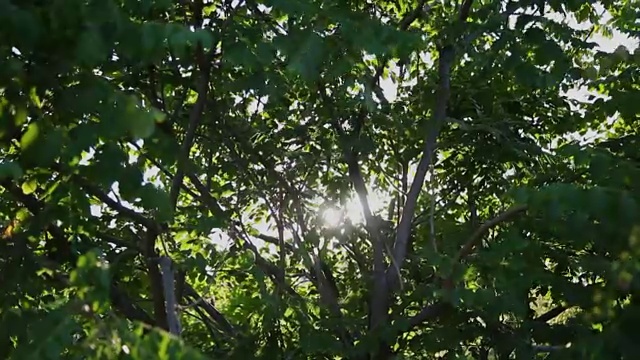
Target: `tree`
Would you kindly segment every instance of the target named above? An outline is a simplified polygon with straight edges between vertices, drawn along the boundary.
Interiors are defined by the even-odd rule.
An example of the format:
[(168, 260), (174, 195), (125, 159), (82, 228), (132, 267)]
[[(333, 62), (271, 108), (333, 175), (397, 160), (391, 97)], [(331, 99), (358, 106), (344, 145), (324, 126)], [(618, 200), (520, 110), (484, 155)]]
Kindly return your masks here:
[[(487, 359), (629, 359), (639, 351), (635, 325), (640, 317), (638, 200), (640, 179), (638, 145), (640, 52), (622, 45), (611, 54), (598, 49), (591, 35), (625, 33), (631, 47), (640, 37), (638, 1), (421, 1), (116, 1), (112, 0), (22, 1), (0, 0), (0, 155), (0, 214), (5, 227), (0, 247), (1, 354), (11, 358), (437, 359), (442, 358)], [(325, 214), (339, 214), (355, 196), (361, 207), (363, 222), (350, 213), (327, 223)], [(577, 87), (591, 90), (589, 99), (571, 99), (566, 92)], [(599, 136), (585, 142), (588, 132)]]

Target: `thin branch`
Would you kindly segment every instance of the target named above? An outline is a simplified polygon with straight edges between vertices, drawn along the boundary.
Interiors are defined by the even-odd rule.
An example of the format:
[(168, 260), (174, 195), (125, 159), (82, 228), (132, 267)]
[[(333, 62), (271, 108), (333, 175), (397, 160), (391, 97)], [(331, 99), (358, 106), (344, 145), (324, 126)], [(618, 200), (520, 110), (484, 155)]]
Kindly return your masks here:
[[(400, 21), (398, 25), (398, 28), (403, 31), (407, 30), (411, 25), (415, 21), (422, 17), (425, 13), (429, 11), (430, 7), (429, 5), (426, 5), (426, 0), (420, 0), (416, 7), (412, 10), (406, 13)], [(388, 62), (389, 58), (384, 58), (380, 63), (371, 79), (371, 85), (376, 95), (382, 103), (388, 103), (379, 85), (379, 79), (383, 72)]]
[(136, 212), (136, 211), (125, 206), (124, 205), (108, 196), (105, 192), (81, 178), (76, 176), (74, 180), (78, 182), (82, 188), (84, 188), (87, 194), (91, 195), (98, 199), (108, 206), (108, 207), (122, 215), (127, 217), (134, 222), (148, 229), (158, 229), (159, 225), (154, 221), (144, 216), (144, 214)]
[(408, 330), (425, 322), (431, 321), (441, 316), (448, 310), (452, 308), (451, 304), (443, 301), (440, 301), (433, 304), (424, 307), (420, 312), (409, 319), (409, 328)]
[(132, 302), (124, 292), (120, 290), (116, 283), (112, 282), (110, 286), (110, 300), (115, 309), (120, 313), (130, 320), (142, 322), (151, 326), (156, 326), (156, 322), (142, 309)]
[(287, 251), (289, 244), (285, 243), (284, 235), (285, 227), (283, 221), (285, 204), (284, 199), (285, 195), (279, 192), (278, 197), (277, 212), (269, 207), (276, 222), (278, 235), (277, 244), (279, 252), (279, 266), (281, 270), (280, 274), (282, 277), (281, 281), (285, 283), (286, 273), (286, 263)]
[[(280, 239), (275, 237), (260, 233), (260, 234), (255, 235), (255, 237), (265, 242), (278, 246), (280, 246)], [(289, 243), (285, 243), (283, 244), (286, 250), (294, 252), (293, 251), (295, 250), (293, 246)]]
[(547, 322), (555, 318), (560, 315), (564, 312), (569, 309), (569, 307), (563, 306), (559, 306), (550, 310), (534, 319), (533, 320), (533, 321), (540, 322)]
[[(449, 199), (441, 206), (439, 208), (434, 214), (434, 216), (437, 216), (447, 209), (450, 209), (456, 202), (461, 192), (459, 191), (453, 191), (448, 194)], [(424, 223), (429, 220), (431, 208), (428, 208), (420, 213), (414, 216), (414, 220), (411, 226), (414, 228)], [(443, 197), (439, 200), (447, 200)]]
[(534, 352), (539, 353), (549, 353), (567, 349), (570, 347), (567, 345), (532, 345), (532, 348)]
[[(115, 309), (129, 320), (142, 322), (151, 326), (156, 326), (155, 321), (143, 310), (134, 303), (118, 286), (115, 280), (112, 280), (110, 287), (110, 299), (111, 303)], [(34, 216), (38, 216), (42, 212), (43, 206), (35, 197), (25, 194), (18, 188), (9, 181), (3, 181), (0, 185), (4, 187), (7, 191), (26, 207)], [(63, 253), (49, 254), (42, 260), (46, 261), (47, 267), (57, 268), (59, 263), (65, 263), (75, 267), (77, 261), (77, 257), (72, 252), (68, 251)], [(46, 226), (46, 230), (53, 238), (53, 242), (60, 247), (68, 247), (67, 235), (62, 229), (52, 224)]]
[[(348, 167), (349, 176), (360, 202), (363, 211), (367, 229), (373, 241), (373, 271), (374, 283), (370, 304), (369, 325), (373, 330), (385, 323), (388, 316), (389, 289), (387, 277), (385, 273), (384, 248), (385, 244), (380, 234), (378, 221), (373, 216), (367, 196), (367, 188), (360, 170), (357, 153), (348, 146), (343, 146), (343, 154)], [(421, 0), (416, 9), (405, 16), (400, 23), (400, 29), (406, 29), (422, 14), (425, 0)], [(387, 62), (383, 60), (372, 78), (372, 87), (375, 88)], [(356, 134), (362, 129), (366, 113), (363, 107), (356, 118)], [(332, 124), (343, 142), (347, 139), (336, 117)], [(400, 272), (399, 265), (395, 256), (390, 253), (389, 255), (398, 280)], [(326, 103), (330, 104), (326, 97), (326, 92), (322, 88), (320, 92)], [(377, 94), (381, 101), (385, 100), (383, 94)]]
[(430, 169), (430, 173), (432, 185), (429, 189), (430, 202), (429, 217), (430, 237), (434, 253), (438, 254), (438, 248), (437, 244), (435, 224), (436, 200), (436, 194), (435, 187), (437, 186), (435, 183), (435, 175), (434, 166), (435, 165), (431, 164)]
[[(332, 125), (339, 137), (340, 141), (344, 143), (343, 147), (343, 155), (348, 168), (349, 178), (359, 199), (364, 215), (368, 227), (374, 226), (373, 217), (368, 199), (368, 191), (358, 163), (357, 153), (348, 145), (345, 144), (348, 142), (347, 136), (337, 119), (337, 114), (334, 114), (334, 121), (332, 121)], [(361, 110), (355, 118), (356, 128), (361, 129), (366, 115), (365, 111)], [(321, 89), (320, 95), (327, 104), (331, 103), (326, 94), (325, 89)], [(372, 237), (377, 237), (377, 232), (373, 231), (374, 229), (369, 228)]]
[[(153, 158), (149, 155), (143, 152), (141, 147), (134, 143), (129, 144), (137, 148), (140, 152), (140, 156), (150, 162), (154, 166), (155, 166), (163, 173), (169, 178), (174, 178), (174, 174), (160, 164), (157, 160)], [(198, 199), (198, 195), (190, 188), (184, 183), (181, 184), (181, 189), (194, 199)]]
[(197, 301), (198, 303), (198, 307), (205, 311), (214, 322), (220, 326), (224, 333), (230, 336), (235, 337), (237, 333), (235, 329), (227, 319), (210, 302), (205, 300), (191, 285), (185, 283), (185, 296), (190, 297), (194, 302)]
[[(297, 247), (307, 266), (315, 276), (317, 283), (317, 288), (319, 292), (321, 301), (327, 308), (332, 315), (337, 318), (342, 318), (342, 314), (338, 298), (339, 298), (338, 289), (334, 279), (330, 274), (330, 270), (326, 263), (324, 263), (316, 253), (310, 253), (305, 250), (300, 236), (291, 224), (287, 224), (292, 234)], [(296, 216), (297, 224), (301, 230), (303, 238), (309, 233), (304, 219), (304, 215), (301, 203), (298, 197), (296, 196), (297, 192), (290, 191), (289, 195), (293, 197), (294, 212)], [(336, 329), (341, 340), (347, 345), (352, 343), (352, 336), (345, 328), (337, 326)], [(327, 269), (322, 269), (324, 265)]]
[[(317, 286), (321, 300), (331, 313), (335, 316), (339, 316), (341, 315), (335, 284), (330, 284), (329, 280), (326, 277), (322, 269), (320, 261), (316, 255), (305, 250), (302, 239), (293, 226), (289, 226), (289, 230), (291, 231), (299, 252), (303, 259), (307, 268), (312, 272), (317, 280)], [(302, 221), (300, 218), (298, 222)]]
[(416, 7), (413, 10), (406, 14), (399, 24), (399, 30), (407, 30), (411, 24), (421, 16), (425, 12), (425, 8), (426, 0), (420, 0)]
[(97, 237), (118, 247), (124, 248), (128, 249), (133, 247), (137, 250), (141, 250), (135, 245), (137, 244), (133, 244), (126, 240), (107, 233), (99, 231), (96, 232)]
[[(189, 154), (193, 145), (196, 131), (202, 118), (206, 103), (210, 77), (211, 63), (204, 58), (202, 44), (199, 44), (197, 50), (197, 57), (199, 61), (201, 76), (199, 77), (197, 87), (198, 97), (189, 115), (189, 123), (181, 149), (177, 164), (177, 169), (172, 182), (170, 193), (171, 205), (175, 208), (182, 183), (184, 177), (186, 164), (189, 160)], [(213, 55), (215, 47), (212, 47), (211, 52)], [(210, 53), (206, 58), (212, 57)]]
[(187, 304), (183, 305), (178, 305), (178, 309), (181, 310), (185, 310), (192, 307), (198, 306), (204, 299), (196, 299), (196, 300)]
[(471, 236), (456, 255), (454, 262), (458, 262), (463, 259), (472, 252), (477, 245), (482, 239), (485, 234), (492, 228), (502, 223), (510, 220), (519, 214), (525, 212), (529, 208), (525, 205), (518, 205), (509, 209), (490, 220), (482, 224)]
[(145, 256), (154, 306), (154, 313), (158, 327), (168, 330), (164, 295), (162, 281), (162, 275), (155, 260), (158, 256), (155, 247), (156, 239), (162, 231), (162, 226), (153, 220), (145, 217), (144, 215), (126, 207), (117, 201), (110, 198), (106, 193), (79, 177), (74, 177), (87, 192), (100, 200), (108, 206), (119, 213), (129, 218), (133, 221), (147, 228), (142, 243), (142, 254)]
[(473, 183), (473, 178), (469, 183), (468, 189), (467, 204), (468, 210), (470, 214), (469, 223), (472, 230), (478, 226), (478, 220), (477, 207), (475, 195), (475, 189)]
[(155, 245), (159, 232), (154, 229), (148, 229), (144, 235), (142, 242), (142, 253), (146, 261), (147, 270), (149, 278), (154, 308), (154, 315), (158, 324), (158, 326), (166, 330), (169, 330), (167, 318), (167, 311), (165, 303), (164, 289), (162, 275), (158, 266), (157, 260), (158, 256)]
[[(315, 274), (317, 281), (317, 287), (322, 301), (328, 308), (334, 316), (340, 317), (341, 313), (338, 298), (337, 285), (325, 276), (325, 274), (322, 270), (322, 260), (314, 253), (310, 254), (305, 250), (300, 236), (291, 224), (286, 224), (290, 231), (292, 232), (293, 238), (299, 253), (302, 257), (306, 267)], [(269, 161), (263, 156), (259, 154), (257, 156), (260, 162), (268, 173), (278, 180), (282, 187), (286, 190), (285, 194), (289, 196), (293, 204), (297, 224), (300, 228), (303, 238), (309, 233), (304, 218), (304, 213), (299, 196), (300, 190), (292, 187), (283, 176), (273, 170), (274, 166), (270, 166)], [(341, 337), (345, 342), (352, 337), (346, 332), (341, 334)], [(285, 197), (280, 201), (285, 202), (287, 198)], [(280, 270), (284, 273), (284, 268)]]
[(212, 196), (206, 187), (198, 178), (194, 173), (190, 172), (185, 174), (194, 186), (201, 196), (196, 198), (211, 210), (214, 214), (219, 215), (225, 212), (219, 204), (217, 200)]
[(279, 274), (279, 270), (277, 266), (274, 265), (262, 256), (255, 245), (250, 240), (242, 224), (238, 226), (232, 226), (229, 231), (228, 236), (235, 241), (241, 243), (243, 248), (251, 251), (255, 258), (255, 262), (259, 269), (274, 281), (275, 285), (281, 288), (286, 289), (284, 290), (298, 300), (303, 298), (290, 286), (289, 286)]
[[(217, 340), (217, 337), (215, 332), (214, 325), (210, 319), (211, 318), (208, 318), (206, 313), (201, 310), (202, 309), (195, 307), (197, 308), (193, 308), (198, 315), (199, 320), (201, 320), (205, 326), (213, 340)], [(194, 315), (187, 311), (185, 311), (185, 313), (191, 316), (195, 316)]]
[[(367, 197), (368, 193), (362, 174), (361, 175), (356, 152), (348, 145), (346, 145), (347, 137), (335, 114), (332, 124), (342, 143), (343, 155), (348, 168), (349, 178), (359, 199), (364, 215), (366, 228), (372, 239), (373, 251), (373, 290), (371, 294), (369, 320), (371, 329), (376, 328), (384, 324), (388, 315), (388, 290), (385, 272), (384, 249), (384, 242), (380, 235), (379, 224), (372, 214), (369, 202)], [(361, 130), (366, 112), (362, 108), (356, 118), (356, 130), (357, 134)], [(324, 89), (321, 89), (320, 93), (326, 103), (331, 104)]]

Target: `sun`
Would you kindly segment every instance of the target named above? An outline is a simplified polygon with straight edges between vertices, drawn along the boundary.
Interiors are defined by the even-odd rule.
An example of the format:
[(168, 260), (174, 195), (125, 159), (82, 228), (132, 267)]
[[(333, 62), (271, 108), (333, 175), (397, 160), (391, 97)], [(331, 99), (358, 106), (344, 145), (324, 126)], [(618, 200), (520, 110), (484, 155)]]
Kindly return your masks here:
[[(347, 219), (354, 223), (364, 223), (364, 218), (361, 205), (358, 198), (354, 194), (346, 204), (342, 207), (331, 207), (322, 211), (322, 218), (325, 225), (333, 228), (338, 227)], [(388, 201), (385, 196), (377, 192), (373, 192), (369, 194), (368, 199), (372, 212), (376, 213), (383, 209)]]
[(342, 222), (344, 218), (343, 211), (336, 208), (330, 208), (323, 211), (322, 216), (325, 225), (332, 228), (338, 227)]

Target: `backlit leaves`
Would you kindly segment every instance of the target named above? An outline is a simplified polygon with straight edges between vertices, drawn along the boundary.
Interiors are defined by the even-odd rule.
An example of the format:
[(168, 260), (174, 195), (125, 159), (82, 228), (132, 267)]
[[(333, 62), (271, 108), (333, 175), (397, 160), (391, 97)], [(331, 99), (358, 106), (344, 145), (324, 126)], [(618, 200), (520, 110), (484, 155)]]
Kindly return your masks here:
[[(3, 237), (0, 246), (0, 348), (15, 358), (231, 358), (370, 358), (387, 345), (399, 357), (415, 359), (456, 358), (533, 358), (631, 358), (636, 349), (638, 253), (637, 240), (640, 170), (638, 166), (638, 50), (628, 43), (607, 52), (595, 49), (590, 34), (622, 32), (637, 39), (636, 10), (630, 1), (472, 1), (468, 18), (460, 22), (461, 1), (214, 1), (204, 2), (75, 0), (42, 2), (0, 1), (0, 222)], [(443, 44), (455, 48), (445, 125), (438, 137), (435, 154), (417, 201), (407, 258), (401, 270), (403, 287), (393, 294), (381, 329), (371, 330), (375, 227), (364, 220), (352, 188), (359, 169), (373, 213), (385, 228), (378, 232), (391, 247), (431, 125), (441, 90), (438, 63)], [(176, 337), (161, 329), (163, 296), (156, 264), (161, 255), (172, 259), (182, 332)], [(587, 101), (568, 99), (565, 91), (583, 86), (596, 93)], [(322, 209), (345, 210), (334, 224), (324, 223)], [(593, 23), (576, 30), (563, 21), (563, 16)], [(600, 6), (607, 10), (612, 19), (605, 25)], [(500, 219), (514, 207), (520, 209), (514, 216)]]

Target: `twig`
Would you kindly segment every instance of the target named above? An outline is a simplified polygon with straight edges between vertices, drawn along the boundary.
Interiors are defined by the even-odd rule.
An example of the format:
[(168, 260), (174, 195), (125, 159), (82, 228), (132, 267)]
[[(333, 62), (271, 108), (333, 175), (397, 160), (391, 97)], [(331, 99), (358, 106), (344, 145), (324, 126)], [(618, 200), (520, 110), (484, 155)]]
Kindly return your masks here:
[(230, 238), (243, 244), (243, 248), (251, 251), (255, 258), (255, 262), (258, 268), (270, 278), (274, 282), (276, 286), (281, 287), (296, 299), (302, 299), (302, 296), (297, 293), (293, 288), (286, 283), (279, 274), (278, 267), (274, 265), (262, 256), (255, 245), (250, 240), (242, 224), (238, 226), (232, 226), (228, 234)]
[(142, 252), (146, 259), (147, 267), (154, 304), (154, 313), (157, 323), (161, 328), (168, 329), (166, 314), (165, 302), (162, 283), (162, 276), (155, 261), (151, 260), (157, 258), (157, 254), (155, 248), (155, 243), (158, 236), (162, 231), (161, 225), (154, 221), (112, 199), (98, 188), (88, 183), (81, 178), (74, 177), (88, 193), (94, 196), (111, 208), (121, 214), (128, 217), (135, 222), (147, 228), (143, 241)]
[(196, 299), (196, 300), (189, 303), (185, 305), (178, 305), (178, 309), (183, 310), (185, 310), (192, 307), (195, 307), (201, 304), (204, 300), (205, 299)]
[[(255, 235), (255, 237), (263, 241), (277, 246), (281, 246), (280, 241), (280, 239), (275, 237), (260, 233), (260, 234)], [(290, 251), (294, 251), (294, 247), (292, 245), (288, 243), (284, 243), (283, 245), (286, 250)]]
[(566, 344), (568, 345), (532, 345), (532, 349), (537, 353), (547, 353), (568, 349), (570, 344)]

